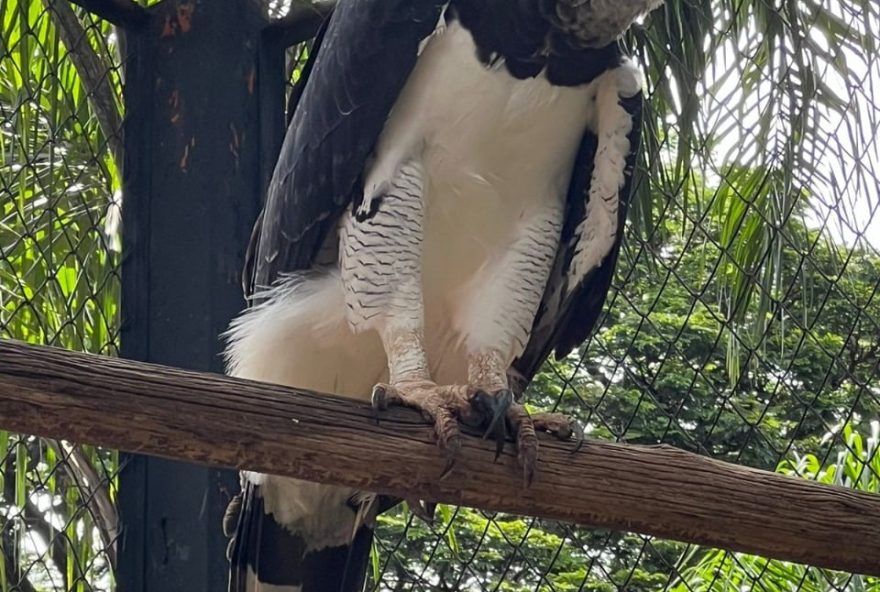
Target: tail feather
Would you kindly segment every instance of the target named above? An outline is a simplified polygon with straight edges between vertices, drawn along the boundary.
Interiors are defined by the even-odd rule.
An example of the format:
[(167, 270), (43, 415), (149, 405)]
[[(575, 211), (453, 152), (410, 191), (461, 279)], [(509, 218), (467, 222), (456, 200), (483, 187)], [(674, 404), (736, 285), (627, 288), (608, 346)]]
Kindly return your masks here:
[[(305, 534), (295, 532), (279, 523), (271, 513), (267, 513), (259, 485), (246, 480), (240, 500), (235, 534), (230, 543), (230, 568), (229, 592), (362, 592), (365, 582), (373, 534), (372, 525), (364, 524), (358, 528), (349, 544), (312, 549)], [(327, 516), (326, 520), (334, 520), (339, 516)]]
[[(362, 592), (372, 540), (372, 526), (377, 510), (375, 496), (359, 494), (352, 490), (261, 474), (243, 473), (241, 496), (232, 502), (226, 528), (236, 525), (229, 548), (230, 568), (229, 592)], [(346, 321), (343, 288), (337, 271), (329, 270), (289, 276), (261, 295), (261, 303), (245, 312), (230, 328), (226, 353), (228, 373), (236, 376), (368, 400), (372, 385), (387, 375), (382, 345), (376, 334), (353, 334)]]
[(343, 285), (337, 270), (289, 275), (273, 287), (257, 295), (262, 303), (249, 309), (233, 321), (225, 336), (227, 343), (225, 353), (227, 373), (233, 376), (330, 393), (369, 401), (373, 384), (382, 380), (387, 374), (384, 350), (378, 335), (373, 332), (354, 333), (347, 322)]

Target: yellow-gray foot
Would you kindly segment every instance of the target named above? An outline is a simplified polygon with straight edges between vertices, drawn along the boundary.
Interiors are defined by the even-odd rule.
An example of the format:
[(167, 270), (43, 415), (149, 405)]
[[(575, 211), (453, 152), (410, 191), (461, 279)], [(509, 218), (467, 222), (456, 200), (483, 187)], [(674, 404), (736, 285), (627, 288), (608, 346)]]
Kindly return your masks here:
[(562, 440), (569, 440), (574, 438), (575, 444), (574, 451), (578, 450), (582, 445), (584, 434), (582, 427), (573, 419), (565, 415), (557, 413), (537, 413), (531, 416), (522, 405), (515, 404), (510, 406), (506, 419), (512, 430), (516, 434), (517, 452), (518, 459), (523, 469), (523, 476), (526, 486), (530, 485), (534, 477), (537, 459), (538, 445), (536, 432), (541, 431), (549, 433)]
[(438, 444), (447, 457), (447, 463), (441, 478), (445, 477), (451, 469), (460, 446), (460, 433), (458, 422), (470, 423), (474, 420), (471, 402), (477, 391), (466, 385), (438, 385), (429, 381), (411, 381), (392, 384), (379, 383), (372, 390), (372, 406), (376, 412), (386, 409), (390, 406), (405, 406), (418, 409), (426, 419), (433, 422)]
[(561, 414), (549, 413), (540, 413), (530, 416), (523, 406), (514, 403), (513, 393), (507, 389), (490, 392), (468, 385), (438, 385), (429, 381), (398, 382), (393, 385), (381, 383), (374, 387), (372, 395), (373, 408), (378, 412), (394, 405), (411, 407), (420, 410), (425, 418), (433, 422), (438, 444), (446, 456), (447, 462), (441, 478), (445, 477), (453, 467), (456, 455), (460, 447), (459, 422), (482, 431), (485, 437), (491, 436), (496, 442), (496, 460), (509, 436), (515, 436), (518, 459), (523, 468), (524, 482), (530, 484), (534, 476), (538, 447), (536, 431), (549, 432), (562, 440), (570, 440), (574, 435), (577, 451), (583, 438), (583, 431), (576, 422)]

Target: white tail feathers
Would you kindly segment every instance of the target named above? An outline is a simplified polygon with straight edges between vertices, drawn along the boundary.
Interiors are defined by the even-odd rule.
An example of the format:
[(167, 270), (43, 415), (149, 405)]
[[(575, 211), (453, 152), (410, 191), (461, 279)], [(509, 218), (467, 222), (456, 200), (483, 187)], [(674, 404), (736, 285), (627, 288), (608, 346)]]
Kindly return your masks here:
[(234, 320), (224, 336), (228, 342), (225, 354), (228, 375), (368, 400), (373, 385), (385, 375), (385, 358), (379, 337), (373, 332), (354, 334), (349, 327), (345, 315), (344, 292), (340, 275), (334, 270), (320, 273), (313, 272), (289, 276), (259, 295), (263, 301)]
[[(347, 322), (342, 281), (337, 271), (311, 272), (287, 277), (258, 297), (263, 301), (236, 318), (224, 336), (229, 341), (225, 353), (228, 375), (368, 400), (374, 384), (386, 378), (386, 359), (378, 336), (374, 331), (354, 335)], [(304, 537), (311, 550), (350, 544), (356, 522), (362, 518), (347, 504), (354, 490), (304, 482), (284, 477), (245, 472), (242, 476), (260, 487), (266, 513), (285, 528)], [(275, 590), (262, 584), (257, 590)]]

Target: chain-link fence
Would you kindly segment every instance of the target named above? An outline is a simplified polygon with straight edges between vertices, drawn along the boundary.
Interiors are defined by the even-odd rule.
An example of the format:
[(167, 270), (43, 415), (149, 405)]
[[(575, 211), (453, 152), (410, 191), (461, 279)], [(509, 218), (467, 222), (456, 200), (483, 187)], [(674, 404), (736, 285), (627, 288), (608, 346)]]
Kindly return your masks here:
[[(119, 322), (119, 261), (118, 208), (120, 137), (120, 78), (112, 28), (63, 2), (3, 0), (0, 4), (0, 275), (0, 337), (110, 355), (116, 354)], [(114, 505), (117, 458), (116, 452), (0, 431), (0, 590), (26, 592), (112, 590), (117, 525)]]
[[(548, 365), (529, 390), (529, 404), (566, 411), (584, 421), (590, 437), (645, 444), (666, 443), (718, 459), (880, 493), (880, 383), (876, 378), (880, 356), (880, 223), (874, 220), (880, 197), (877, 178), (880, 65), (875, 56), (880, 8), (867, 2), (684, 2), (668, 2), (629, 38), (647, 73), (649, 112), (646, 123), (642, 181), (604, 318), (594, 337), (569, 359)], [(375, 589), (525, 591), (880, 590), (880, 579), (843, 574), (640, 536), (465, 509), (445, 508), (432, 530), (404, 511), (381, 518), (373, 580)]]
[[(755, 2), (671, 0), (627, 39), (646, 71), (648, 95), (641, 183), (637, 188), (627, 238), (600, 328), (575, 356), (547, 366), (529, 390), (529, 405), (571, 413), (584, 423), (590, 437), (637, 443), (667, 443), (718, 459), (880, 493), (880, 385), (875, 378), (880, 360), (880, 224), (874, 221), (880, 190), (877, 180), (880, 66), (874, 56), (880, 39), (880, 7), (866, 1)], [(0, 204), (0, 336), (113, 355), (118, 327), (118, 227), (120, 72), (114, 29), (59, 1), (0, 0), (3, 46), (0, 55)], [(678, 590), (880, 590), (880, 581), (635, 535), (441, 505), (431, 528), (401, 508), (381, 517), (371, 567), (371, 587), (382, 590), (628, 591)], [(112, 589), (115, 527), (114, 502), (115, 453), (0, 433), (1, 591)], [(289, 63), (293, 78), (302, 50), (296, 48)]]

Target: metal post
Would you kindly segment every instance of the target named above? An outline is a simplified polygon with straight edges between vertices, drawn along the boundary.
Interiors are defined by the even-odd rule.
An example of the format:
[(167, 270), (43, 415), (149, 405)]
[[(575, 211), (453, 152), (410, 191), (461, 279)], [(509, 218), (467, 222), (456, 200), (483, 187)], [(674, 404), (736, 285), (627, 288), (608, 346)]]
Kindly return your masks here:
[[(147, 22), (128, 34), (125, 99), (124, 235), (122, 355), (127, 358), (167, 364), (189, 369), (222, 371), (220, 334), (243, 305), (240, 280), (244, 250), (262, 200), (262, 192), (283, 137), (283, 49), (272, 35), (262, 35), (268, 23), (257, 2), (241, 0), (166, 0), (147, 9)], [(226, 589), (227, 566), (221, 520), (228, 499), (238, 489), (236, 473), (135, 455), (126, 457), (121, 473), (119, 504), (122, 527), (119, 555), (118, 587), (121, 592), (219, 592)]]

